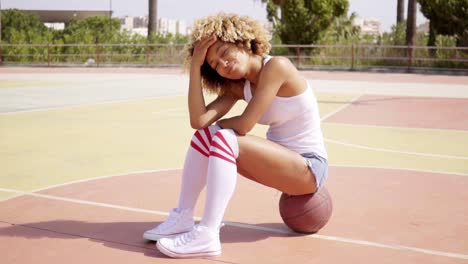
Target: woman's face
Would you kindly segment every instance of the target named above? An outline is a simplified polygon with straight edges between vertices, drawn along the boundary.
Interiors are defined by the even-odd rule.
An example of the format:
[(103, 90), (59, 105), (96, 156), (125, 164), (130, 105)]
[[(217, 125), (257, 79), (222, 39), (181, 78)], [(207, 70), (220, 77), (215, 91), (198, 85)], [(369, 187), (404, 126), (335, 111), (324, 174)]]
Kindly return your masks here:
[(220, 75), (225, 78), (233, 80), (243, 79), (247, 72), (248, 61), (249, 55), (244, 49), (238, 47), (232, 43), (228, 43), (218, 40), (211, 46), (210, 46), (207, 52), (206, 60), (211, 67)]

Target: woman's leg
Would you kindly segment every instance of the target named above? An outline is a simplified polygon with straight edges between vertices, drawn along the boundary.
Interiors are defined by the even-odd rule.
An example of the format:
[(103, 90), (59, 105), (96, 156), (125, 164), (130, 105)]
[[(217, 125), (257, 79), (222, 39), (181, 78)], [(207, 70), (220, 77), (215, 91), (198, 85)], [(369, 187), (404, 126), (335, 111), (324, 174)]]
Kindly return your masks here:
[(216, 132), (211, 144), (209, 161), (208, 165), (206, 199), (204, 213), (200, 224), (207, 227), (216, 232), (217, 232), (221, 224), (223, 216), (236, 185), (237, 179), (237, 168), (236, 159), (239, 152), (236, 134), (232, 129), (223, 129)]
[(219, 228), (227, 205), (235, 189), (237, 178), (237, 170), (236, 159), (239, 152), (238, 147), (237, 138), (233, 130), (229, 129), (223, 129), (216, 132), (211, 143), (208, 162), (207, 181), (207, 194), (204, 212), (201, 222), (192, 231), (173, 238), (163, 238), (158, 241), (157, 247), (163, 253), (169, 256), (178, 258), (189, 257), (202, 257), (213, 256), (221, 254), (221, 246), (219, 236)]
[(217, 126), (210, 126), (210, 127), (196, 131), (191, 141), (190, 146), (187, 152), (182, 175), (182, 182), (178, 207), (171, 210), (168, 219), (153, 229), (146, 231), (143, 235), (144, 238), (155, 241), (165, 237), (172, 237), (182, 233), (191, 231), (194, 225), (193, 214), (193, 210), (198, 199), (200, 193), (206, 184), (207, 171), (208, 167), (209, 153), (212, 138), (216, 131), (221, 128)]
[(178, 209), (188, 209), (193, 210), (200, 193), (206, 184), (206, 181), (209, 155), (211, 142), (214, 135), (220, 128), (219, 126), (211, 126), (207, 128), (198, 130), (194, 134), (191, 141), (190, 146), (187, 152), (182, 175), (182, 182), (180, 191)]
[(243, 176), (262, 184), (276, 189), (291, 195), (298, 195), (316, 192), (317, 188), (314, 176), (308, 167), (304, 158), (299, 154), (269, 140), (250, 135), (237, 137), (239, 146), (239, 155), (237, 160), (238, 172)]

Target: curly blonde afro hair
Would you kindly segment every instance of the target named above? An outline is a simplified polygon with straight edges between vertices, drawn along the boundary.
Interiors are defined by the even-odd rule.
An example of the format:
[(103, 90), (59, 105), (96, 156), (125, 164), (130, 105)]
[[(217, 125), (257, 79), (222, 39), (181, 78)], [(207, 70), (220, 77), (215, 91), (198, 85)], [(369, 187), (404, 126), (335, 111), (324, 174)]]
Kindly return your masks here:
[[(270, 36), (260, 23), (247, 16), (241, 16), (234, 14), (218, 13), (218, 14), (202, 18), (195, 21), (193, 30), (189, 42), (186, 47), (187, 51), (187, 55), (185, 59), (185, 66), (189, 67), (191, 63), (195, 43), (203, 38), (215, 35), (219, 40), (236, 44), (237, 46), (245, 49), (253, 55), (259, 55), (263, 57), (269, 53), (271, 46), (269, 42)], [(221, 77), (206, 61), (201, 68), (202, 82), (202, 86), (206, 91), (220, 95), (230, 90), (243, 85), (245, 80), (231, 80)]]

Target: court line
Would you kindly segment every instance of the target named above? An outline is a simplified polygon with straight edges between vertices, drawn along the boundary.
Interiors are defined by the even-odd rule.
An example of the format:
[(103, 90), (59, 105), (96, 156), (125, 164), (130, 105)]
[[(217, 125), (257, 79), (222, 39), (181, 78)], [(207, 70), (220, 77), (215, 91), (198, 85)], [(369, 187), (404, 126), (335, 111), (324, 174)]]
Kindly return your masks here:
[[(429, 157), (441, 158), (450, 159), (455, 159), (468, 160), (468, 157), (461, 156), (445, 155), (440, 154), (426, 153), (406, 151), (391, 150), (391, 149), (371, 147), (362, 145), (345, 142), (331, 139), (325, 137), (324, 140), (329, 142), (346, 146), (374, 151), (402, 154), (415, 155)], [(354, 102), (359, 100), (363, 95), (358, 95), (352, 99), (347, 103), (343, 105), (334, 111), (331, 112), (321, 118), (321, 122), (323, 122), (328, 118), (343, 110), (347, 107), (353, 104)]]
[(164, 110), (151, 112), (151, 114), (158, 115), (158, 114), (162, 114), (174, 112), (178, 112), (180, 111), (187, 110), (187, 108), (171, 108), (173, 109), (168, 109)]
[[(411, 247), (402, 245), (381, 243), (363, 240), (360, 240), (342, 237), (312, 234), (304, 236), (305, 237), (341, 242), (358, 245), (405, 251), (410, 251), (430, 255), (440, 256), (459, 259), (468, 259), (468, 255), (457, 253), (443, 251), (439, 251), (415, 247)], [(50, 195), (27, 192), (12, 189), (0, 188), (1, 191), (46, 199), (72, 203), (93, 206), (122, 210), (126, 211), (150, 214), (162, 216), (168, 216), (169, 212), (154, 210), (150, 210), (124, 206), (96, 202), (84, 200), (61, 197)], [(260, 231), (265, 231), (283, 234), (296, 234), (293, 232), (275, 228), (261, 227), (251, 224), (247, 224), (231, 222), (225, 222), (225, 225)], [(196, 217), (195, 220), (200, 220), (200, 217)]]
[[(117, 177), (123, 176), (127, 176), (131, 174), (132, 174), (155, 173), (167, 171), (180, 170), (180, 168), (165, 168), (167, 169), (149, 170), (145, 170), (128, 172), (120, 174), (108, 175), (93, 177), (67, 182), (53, 185), (45, 187), (32, 190), (33, 193), (38, 192), (44, 191), (55, 188), (62, 187), (78, 183), (82, 183), (90, 181), (98, 180)], [(21, 194), (19, 194), (14, 196), (3, 200), (0, 200), (0, 203), (13, 199), (19, 196), (21, 196)]]
[(186, 95), (161, 95), (163, 96), (146, 97), (138, 98), (134, 98), (119, 100), (112, 100), (101, 102), (90, 103), (80, 104), (68, 105), (64, 106), (48, 107), (34, 109), (14, 111), (0, 112), (0, 115), (7, 115), (27, 113), (54, 110), (71, 109), (84, 107), (97, 106), (112, 104), (119, 103), (123, 103), (141, 101), (151, 100), (162, 99), (177, 97), (182, 97)]
[(364, 94), (360, 94), (355, 97), (352, 98), (348, 103), (344, 104), (340, 107), (333, 111), (325, 115), (321, 118), (321, 122), (323, 122), (330, 117), (343, 110), (347, 107), (351, 105), (356, 101), (363, 96), (364, 96)]
[[(326, 138), (324, 140), (329, 142), (346, 146), (374, 151), (387, 152), (392, 153), (412, 155), (423, 156), (428, 157), (450, 159), (455, 159), (468, 160), (468, 157), (463, 156), (459, 156), (438, 154), (407, 151), (392, 150), (390, 149), (373, 147), (357, 144)], [(339, 112), (343, 110), (364, 95), (358, 95), (345, 104), (321, 118), (322, 123), (326, 119)], [(171, 109), (163, 110), (160, 111), (152, 112), (152, 114), (163, 114), (171, 112), (175, 112), (185, 110), (185, 108), (175, 108)]]
[(375, 128), (390, 129), (411, 130), (425, 130), (430, 131), (449, 132), (468, 133), (468, 130), (454, 129), (447, 129), (435, 128), (415, 127), (409, 127), (389, 126), (380, 125), (362, 124), (355, 124), (347, 123), (333, 122), (328, 121), (327, 120), (326, 125), (349, 126), (352, 127), (366, 127)]
[(367, 150), (384, 152), (402, 154), (415, 155), (420, 156), (431, 157), (440, 158), (451, 159), (455, 159), (468, 160), (468, 157), (462, 156), (443, 155), (441, 154), (425, 153), (417, 152), (405, 151), (393, 150), (389, 149), (372, 147), (356, 144), (326, 138), (323, 139), (328, 142), (346, 146), (351, 147), (363, 149)]
[(99, 180), (117, 177), (123, 176), (127, 176), (131, 174), (157, 173), (169, 171), (173, 171), (180, 170), (180, 168), (165, 168), (167, 169), (147, 170), (136, 171), (121, 173), (122, 174), (106, 175), (96, 177), (92, 177), (63, 183), (49, 186), (46, 187), (33, 190), (30, 192), (38, 192), (47, 190), (55, 188), (62, 187), (74, 184), (87, 182), (90, 181)]
[(454, 172), (441, 171), (429, 170), (417, 169), (413, 168), (391, 167), (371, 166), (354, 165), (338, 164), (330, 164), (330, 167), (344, 167), (353, 168), (374, 169), (395, 170), (401, 170), (417, 172), (431, 173), (442, 174), (452, 175), (459, 176), (463, 176), (468, 177), (468, 174), (464, 173)]
[[(32, 190), (31, 192), (37, 192), (49, 190), (55, 188), (62, 187), (70, 185), (77, 183), (82, 183), (90, 181), (105, 179), (110, 178), (123, 176), (127, 176), (130, 174), (155, 173), (167, 171), (171, 171), (180, 170), (180, 168), (168, 168), (164, 169), (135, 171), (128, 172), (120, 174), (99, 176), (62, 183)], [(418, 172), (422, 172), (442, 174), (461, 176), (468, 177), (468, 174), (463, 173), (442, 171), (428, 170), (419, 169), (411, 168), (393, 167), (371, 166), (356, 165), (336, 164), (329, 164), (330, 167), (345, 167), (354, 168), (373, 169), (396, 170), (402, 170)], [(0, 203), (13, 199), (21, 195), (19, 194), (0, 201)]]

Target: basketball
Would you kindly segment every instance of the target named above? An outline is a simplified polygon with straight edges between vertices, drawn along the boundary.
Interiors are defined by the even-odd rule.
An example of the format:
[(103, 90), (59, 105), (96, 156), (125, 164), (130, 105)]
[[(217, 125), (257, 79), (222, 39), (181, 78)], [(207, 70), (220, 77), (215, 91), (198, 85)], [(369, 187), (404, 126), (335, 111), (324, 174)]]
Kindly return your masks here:
[(324, 186), (319, 191), (313, 194), (310, 194), (294, 196), (283, 193), (280, 198), (279, 205), (279, 211), (284, 223), (291, 229), (300, 233), (315, 233), (325, 226), (332, 214), (332, 201), (328, 191)]

